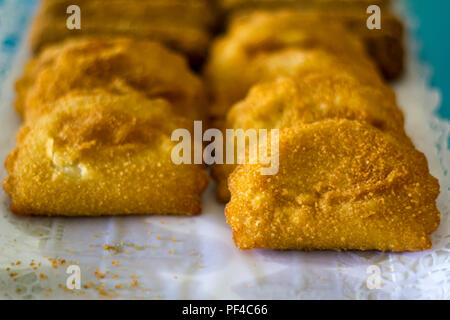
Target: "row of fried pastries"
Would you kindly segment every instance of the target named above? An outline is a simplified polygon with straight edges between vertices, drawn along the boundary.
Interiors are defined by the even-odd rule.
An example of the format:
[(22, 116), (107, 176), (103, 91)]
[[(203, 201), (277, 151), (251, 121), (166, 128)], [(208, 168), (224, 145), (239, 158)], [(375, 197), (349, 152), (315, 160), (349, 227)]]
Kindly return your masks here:
[[(207, 0), (73, 0), (42, 0), (37, 14), (32, 25), (30, 38), (32, 50), (37, 53), (47, 46), (64, 40), (68, 38), (103, 37), (126, 37), (156, 41), (186, 55), (193, 64), (199, 64), (204, 60), (218, 20), (218, 15), (212, 2)], [(67, 27), (68, 13), (76, 12), (69, 9), (76, 5), (80, 10), (79, 29)], [(68, 20), (73, 23), (77, 20)]]
[[(241, 249), (261, 248), (284, 249), (342, 249), (407, 251), (428, 249), (431, 245), (430, 234), (439, 226), (439, 214), (435, 200), (439, 193), (439, 183), (430, 174), (425, 156), (415, 149), (404, 129), (404, 116), (397, 104), (395, 94), (385, 82), (359, 40), (338, 22), (323, 24), (322, 18), (312, 15), (299, 20), (296, 12), (282, 11), (276, 13), (257, 12), (235, 21), (226, 34), (215, 43), (205, 74), (212, 91), (213, 100), (211, 119), (218, 126), (228, 129), (279, 129), (278, 151), (279, 167), (276, 175), (262, 175), (261, 170), (266, 164), (217, 164), (212, 167), (212, 175), (218, 183), (217, 194), (219, 200), (227, 202), (226, 215), (228, 223), (232, 226), (235, 243)], [(270, 141), (256, 146), (261, 150), (272, 150), (267, 145), (275, 142)]]
[[(218, 183), (218, 197), (228, 202), (226, 213), (238, 248), (315, 249), (418, 250), (430, 247), (430, 235), (439, 225), (439, 213), (434, 202), (439, 192), (439, 184), (429, 173), (425, 157), (413, 147), (403, 128), (403, 115), (397, 106), (394, 93), (384, 82), (359, 39), (340, 21), (331, 21), (324, 25), (322, 16), (310, 14), (300, 16), (298, 11), (281, 11), (276, 13), (258, 12), (235, 18), (227, 34), (215, 43), (205, 70), (205, 75), (213, 101), (209, 120), (221, 128), (281, 128), (279, 140), (279, 172), (273, 176), (261, 176), (258, 165), (215, 165), (211, 170)], [(7, 159), (8, 177), (3, 186), (12, 199), (12, 211), (19, 214), (54, 215), (163, 214), (196, 214), (200, 212), (200, 198), (209, 180), (202, 165), (175, 165), (170, 158), (174, 142), (169, 138), (173, 130), (180, 128), (191, 130), (193, 120), (206, 118), (207, 100), (202, 81), (190, 71), (184, 59), (159, 45), (150, 41), (123, 39), (80, 39), (49, 46), (28, 64), (25, 74), (17, 83), (18, 98), (15, 106), (26, 120), (17, 138), (18, 146)]]
[[(353, 34), (362, 40), (366, 49), (386, 79), (395, 79), (401, 76), (404, 68), (403, 27), (402, 22), (391, 13), (389, 0), (220, 0), (96, 0), (43, 0), (31, 30), (31, 44), (33, 51), (37, 53), (47, 46), (70, 37), (102, 37), (121, 36), (158, 41), (173, 49), (186, 55), (194, 66), (200, 66), (205, 58), (214, 33), (222, 20), (231, 25), (241, 18), (250, 15), (255, 11), (273, 11), (287, 9), (291, 12), (295, 12), (295, 20), (302, 20), (312, 15), (320, 18), (324, 24), (331, 22), (340, 22)], [(368, 18), (367, 10), (372, 4), (380, 7), (381, 29), (369, 30), (365, 23)], [(68, 18), (67, 9), (74, 5), (81, 9), (80, 30), (67, 28), (66, 22)], [(277, 29), (277, 21), (272, 21), (272, 28)]]

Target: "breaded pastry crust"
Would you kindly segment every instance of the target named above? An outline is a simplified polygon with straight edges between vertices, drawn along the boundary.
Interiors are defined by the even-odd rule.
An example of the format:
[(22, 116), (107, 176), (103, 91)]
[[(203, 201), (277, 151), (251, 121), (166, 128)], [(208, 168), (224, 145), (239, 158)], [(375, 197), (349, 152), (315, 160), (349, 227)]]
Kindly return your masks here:
[[(364, 85), (358, 80), (343, 73), (333, 75), (326, 73), (312, 73), (300, 79), (283, 78), (253, 86), (245, 100), (234, 105), (228, 113), (225, 127), (236, 129), (255, 129), (290, 128), (327, 119), (346, 119), (363, 121), (383, 131), (396, 136), (404, 142), (413, 145), (404, 130), (404, 119), (402, 111), (398, 108), (394, 92), (386, 86)], [(218, 183), (217, 194), (219, 201), (226, 202), (231, 198), (227, 186), (227, 178), (237, 166), (229, 164), (219, 165), (212, 166), (212, 175)]]
[[(47, 0), (42, 3), (31, 29), (30, 43), (33, 50), (36, 54), (47, 46), (71, 37), (128, 37), (158, 41), (170, 47), (187, 55), (191, 60), (196, 61), (204, 58), (211, 38), (211, 29), (215, 23), (216, 17), (211, 5), (207, 0), (154, 0), (150, 1), (130, 0), (108, 0), (106, 4), (104, 0)], [(81, 12), (81, 29), (67, 29), (66, 22), (69, 16), (66, 11), (70, 5), (79, 5)]]
[(281, 130), (279, 141), (279, 173), (272, 176), (265, 176), (260, 173), (261, 165), (240, 165), (230, 177), (229, 182), (232, 197), (226, 208), (227, 222), (232, 226), (234, 241), (239, 249), (264, 248), (272, 249), (413, 251), (427, 249), (431, 247), (430, 234), (439, 226), (439, 214), (435, 201), (439, 193), (439, 182), (429, 174), (427, 162), (425, 156), (410, 146), (366, 124), (348, 120), (327, 120), (298, 128)]
[(364, 9), (371, 5), (377, 5), (381, 7), (385, 7), (389, 4), (390, 0), (217, 0), (219, 7), (224, 10), (230, 11), (267, 8), (268, 9), (280, 8), (280, 7), (284, 8), (319, 9), (346, 10), (359, 8)]
[(224, 118), (227, 111), (236, 102), (244, 97), (251, 85), (262, 80), (269, 80), (280, 75), (290, 75), (295, 72), (301, 75), (313, 69), (324, 68), (340, 71), (345, 68), (349, 72), (356, 72), (363, 79), (369, 79), (373, 82), (381, 83), (381, 77), (372, 63), (368, 58), (361, 43), (355, 38), (339, 23), (325, 23), (318, 17), (311, 16), (307, 19), (298, 19), (290, 12), (282, 11), (274, 13), (257, 12), (243, 19), (236, 20), (231, 26), (227, 34), (214, 43), (209, 61), (205, 69), (205, 75), (208, 82), (213, 100), (211, 115), (213, 119)]
[(73, 90), (86, 91), (96, 88), (110, 88), (118, 91), (117, 82), (141, 92), (150, 98), (160, 97), (168, 100), (173, 106), (175, 112), (190, 119), (203, 119), (206, 112), (206, 93), (201, 79), (191, 72), (184, 58), (154, 42), (119, 38), (108, 40), (93, 39), (87, 40), (69, 40), (61, 44), (49, 48), (36, 58), (30, 61), (26, 68), (24, 76), (17, 82), (16, 87), (18, 94), (16, 108), (27, 120), (34, 119), (50, 111), (49, 104)]
[(209, 1), (205, 0), (153, 0), (149, 1), (135, 0), (108, 0), (106, 7), (104, 0), (41, 0), (40, 14), (44, 14), (49, 18), (54, 18), (59, 17), (66, 13), (66, 8), (70, 5), (78, 5), (84, 14), (84, 18), (93, 19), (97, 19), (97, 23), (126, 18), (142, 24), (143, 20), (158, 22), (164, 21), (177, 22), (181, 25), (189, 25), (197, 27), (212, 28), (216, 22), (216, 15)]
[(137, 93), (130, 93), (123, 95), (112, 94), (103, 90), (93, 90), (87, 95), (70, 94), (53, 103), (50, 113), (42, 116), (35, 124), (25, 124), (18, 135), (17, 148), (7, 157), (6, 166), (9, 175), (2, 185), (12, 200), (11, 211), (21, 215), (45, 215), (86, 216), (132, 214), (198, 214), (201, 210), (201, 195), (208, 183), (208, 176), (202, 165), (175, 165), (171, 159), (171, 151), (176, 143), (171, 141), (172, 131), (179, 128), (192, 129), (192, 122), (173, 114), (169, 103), (161, 99), (150, 100)]
[(256, 85), (251, 89), (246, 99), (234, 105), (227, 115), (227, 125), (233, 128), (287, 128), (332, 118), (357, 120), (366, 122), (383, 131), (402, 136), (406, 138), (406, 134), (404, 130), (404, 117), (402, 112), (397, 106), (395, 94), (391, 89), (385, 86), (363, 85), (357, 79), (341, 74), (318, 73), (310, 74), (300, 79), (280, 77), (277, 80)]
[[(395, 15), (391, 13), (389, 7), (385, 5), (384, 1), (339, 1), (335, 0), (327, 1), (296, 0), (292, 1), (280, 1), (238, 1), (233, 4), (228, 3), (228, 8), (223, 8), (228, 14), (228, 20), (232, 22), (237, 19), (250, 15), (254, 12), (264, 10), (270, 13), (279, 10), (284, 10), (289, 9), (292, 15), (296, 15), (298, 20), (302, 20), (306, 18), (310, 15), (320, 17), (324, 23), (337, 22), (341, 23), (354, 35), (362, 40), (367, 51), (370, 55), (383, 75), (388, 80), (396, 79), (401, 76), (404, 70), (404, 47), (403, 43), (404, 29), (403, 24)], [(381, 7), (381, 29), (368, 29), (367, 24), (368, 15), (367, 8), (371, 5), (377, 5)], [(336, 33), (335, 37), (340, 37)]]

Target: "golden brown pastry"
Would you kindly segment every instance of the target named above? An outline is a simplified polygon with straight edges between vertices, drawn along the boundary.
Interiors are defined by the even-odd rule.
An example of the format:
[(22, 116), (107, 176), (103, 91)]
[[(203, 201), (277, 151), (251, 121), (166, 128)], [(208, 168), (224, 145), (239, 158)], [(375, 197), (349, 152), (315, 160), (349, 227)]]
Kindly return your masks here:
[[(228, 22), (250, 14), (255, 11), (259, 11), (264, 10), (270, 12), (274, 12), (281, 9), (287, 9), (296, 14), (299, 20), (304, 19), (305, 15), (315, 15), (320, 16), (324, 24), (333, 21), (337, 21), (343, 23), (348, 29), (352, 33), (362, 39), (367, 51), (376, 63), (384, 77), (389, 80), (397, 78), (401, 76), (404, 70), (404, 53), (403, 36), (404, 32), (402, 23), (391, 11), (389, 5), (390, 1), (382, 0), (374, 1), (370, 0), (258, 0), (219, 0), (219, 6), (228, 16)], [(367, 20), (370, 16), (367, 12), (367, 8), (372, 5), (378, 5), (381, 9), (381, 30), (369, 30), (366, 25)]]
[(150, 98), (160, 97), (168, 100), (173, 106), (176, 113), (190, 119), (203, 119), (206, 112), (206, 94), (202, 80), (191, 72), (185, 60), (179, 55), (154, 42), (128, 39), (113, 39), (109, 40), (92, 39), (88, 40), (69, 40), (61, 44), (51, 47), (44, 51), (27, 65), (24, 76), (18, 81), (16, 87), (18, 94), (16, 105), (17, 110), (28, 120), (33, 120), (51, 110), (49, 102), (54, 101), (73, 90), (83, 90), (88, 91), (94, 88), (110, 88), (117, 91), (117, 82), (122, 87), (130, 87), (141, 92)]
[(270, 249), (415, 251), (428, 249), (431, 245), (430, 234), (439, 226), (439, 212), (436, 207), (435, 200), (439, 193), (439, 183), (429, 173), (425, 156), (407, 144), (367, 124), (348, 120), (328, 120), (305, 125), (299, 128), (281, 130), (279, 140), (279, 172), (275, 175), (261, 175), (259, 164), (240, 165), (231, 175), (229, 182), (232, 197), (226, 208), (227, 222), (231, 225), (236, 246), (241, 249), (264, 248)]
[[(298, 20), (306, 19), (310, 16), (317, 16), (325, 23), (333, 22), (342, 23), (347, 29), (351, 33), (359, 38), (363, 43), (367, 52), (376, 64), (385, 79), (390, 80), (395, 79), (401, 76), (404, 70), (404, 48), (403, 44), (404, 30), (402, 22), (394, 15), (387, 10), (383, 10), (381, 16), (381, 29), (368, 29), (366, 23), (369, 16), (366, 12), (366, 8), (358, 9), (337, 10), (326, 7), (319, 9), (305, 9), (296, 11), (292, 10), (290, 13), (296, 16)], [(253, 9), (248, 11), (237, 11), (229, 20), (241, 19), (252, 13)], [(276, 12), (276, 9), (270, 12)]]
[(405, 66), (403, 38), (404, 36), (404, 30), (402, 22), (394, 15), (385, 10), (381, 12), (381, 29), (368, 29), (366, 23), (368, 16), (365, 11), (347, 11), (335, 12), (331, 10), (323, 10), (320, 12), (312, 11), (299, 12), (298, 18), (302, 20), (302, 16), (313, 14), (314, 15), (318, 14), (322, 17), (323, 21), (337, 21), (343, 23), (350, 32), (358, 37), (364, 44), (366, 50), (376, 64), (385, 79), (390, 80), (397, 79), (403, 74)]
[(213, 119), (220, 119), (224, 117), (233, 104), (243, 98), (254, 84), (275, 79), (280, 76), (289, 76), (297, 79), (301, 79), (309, 74), (318, 72), (322, 73), (326, 73), (331, 76), (338, 73), (347, 75), (359, 79), (360, 84), (369, 84), (377, 86), (384, 86), (380, 77), (372, 64), (363, 62), (358, 62), (352, 63), (349, 59), (339, 58), (322, 50), (309, 50), (293, 49), (289, 48), (278, 51), (275, 53), (261, 54), (256, 57), (247, 65), (245, 74), (242, 74), (240, 78), (235, 80), (233, 86), (232, 81), (218, 84), (217, 98), (210, 112)]
[(201, 165), (175, 165), (171, 159), (171, 150), (176, 143), (171, 141), (172, 131), (179, 128), (191, 129), (192, 123), (174, 114), (169, 103), (162, 99), (148, 99), (138, 93), (114, 94), (101, 89), (96, 89), (87, 94), (70, 94), (52, 103), (51, 112), (39, 118), (35, 124), (25, 124), (18, 135), (17, 148), (7, 157), (6, 166), (9, 176), (4, 182), (4, 189), (12, 200), (11, 211), (21, 215), (44, 215), (87, 216), (133, 214), (180, 214), (191, 215), (201, 213), (201, 195), (208, 183), (208, 175)]
[(295, 73), (299, 76), (318, 69), (328, 69), (332, 72), (344, 70), (349, 73), (355, 73), (363, 80), (374, 83), (381, 84), (382, 80), (376, 69), (366, 55), (361, 43), (347, 32), (342, 25), (335, 23), (324, 24), (321, 20), (314, 16), (300, 20), (286, 10), (275, 14), (263, 13), (257, 13), (234, 22), (226, 36), (218, 40), (213, 46), (211, 56), (205, 70), (206, 79), (210, 87), (213, 103), (210, 116), (215, 120), (224, 118), (228, 109), (236, 102), (243, 98), (252, 85), (263, 80), (271, 80), (280, 75), (291, 75)]
[[(254, 86), (245, 99), (234, 105), (228, 113), (225, 127), (236, 129), (277, 129), (296, 127), (327, 119), (350, 119), (365, 122), (382, 131), (396, 136), (407, 144), (413, 145), (404, 130), (404, 119), (402, 111), (398, 108), (394, 92), (386, 86), (364, 85), (354, 78), (343, 74), (313, 73), (301, 79), (284, 78)], [(224, 203), (230, 200), (230, 194), (227, 187), (227, 179), (237, 165), (226, 164), (212, 166), (212, 175), (218, 183), (217, 190), (217, 198)]]
[(78, 5), (84, 15), (93, 15), (102, 21), (123, 18), (134, 19), (151, 20), (154, 22), (176, 21), (180, 24), (185, 25), (191, 25), (197, 27), (212, 28), (216, 22), (216, 15), (209, 1), (201, 0), (107, 0), (107, 7), (104, 0), (42, 0), (40, 10), (49, 17), (55, 17), (60, 16), (62, 11), (67, 16), (66, 11), (68, 5)]
[[(106, 2), (102, 0), (44, 0), (33, 23), (31, 33), (31, 44), (34, 52), (38, 52), (50, 44), (61, 41), (69, 37), (116, 37), (121, 36), (153, 40), (163, 43), (174, 49), (186, 54), (193, 60), (198, 60), (204, 58), (211, 36), (211, 29), (214, 25), (216, 18), (210, 2), (203, 0), (154, 0), (150, 1), (130, 0), (110, 0)], [(67, 7), (71, 5), (79, 5), (81, 12), (81, 30), (69, 30), (66, 25), (66, 21), (69, 16), (66, 12)]]
[(296, 8), (305, 9), (329, 9), (343, 11), (360, 8), (366, 8), (370, 5), (377, 5), (384, 8), (391, 2), (388, 0), (218, 0), (219, 7), (223, 10), (232, 11), (254, 9), (263, 9), (261, 8), (270, 9), (283, 8), (298, 9)]
[(281, 77), (276, 80), (256, 85), (251, 89), (246, 99), (236, 104), (228, 113), (227, 122), (232, 128), (286, 128), (331, 118), (342, 118), (353, 119), (366, 122), (383, 131), (405, 137), (403, 112), (397, 107), (395, 93), (389, 88), (384, 86), (362, 85), (357, 79), (338, 73), (332, 75), (316, 72), (299, 79)]

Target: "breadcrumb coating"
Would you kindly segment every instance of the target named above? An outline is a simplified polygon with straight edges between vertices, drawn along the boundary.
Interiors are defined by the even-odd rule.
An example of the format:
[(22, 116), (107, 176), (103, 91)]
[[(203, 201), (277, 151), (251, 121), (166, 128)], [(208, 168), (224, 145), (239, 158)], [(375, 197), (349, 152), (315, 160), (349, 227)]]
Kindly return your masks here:
[(270, 82), (255, 85), (249, 93), (246, 99), (236, 104), (229, 112), (227, 116), (227, 123), (236, 128), (285, 128), (331, 118), (340, 118), (353, 119), (367, 122), (381, 130), (406, 137), (404, 129), (404, 117), (402, 111), (398, 108), (394, 92), (386, 87), (379, 87), (372, 85), (362, 85), (357, 79), (341, 74), (330, 75), (321, 73), (314, 73), (299, 79), (295, 79), (282, 77)]
[[(386, 86), (364, 85), (354, 78), (346, 76), (345, 73), (330, 75), (326, 73), (313, 73), (301, 79), (295, 79), (282, 77), (270, 82), (255, 85), (244, 100), (234, 105), (228, 113), (225, 127), (237, 129), (279, 129), (297, 127), (307, 123), (311, 123), (328, 119), (347, 119), (365, 122), (383, 131), (396, 136), (406, 143), (412, 145), (404, 130), (404, 119), (402, 111), (398, 108), (394, 92)], [(231, 198), (227, 186), (227, 178), (237, 166), (229, 164), (220, 165), (216, 164), (212, 168), (212, 176), (218, 182), (217, 195), (219, 201), (226, 202)]]
[(50, 111), (49, 104), (73, 90), (88, 91), (94, 88), (109, 88), (113, 91), (117, 90), (117, 83), (121, 83), (120, 87), (127, 86), (141, 92), (149, 98), (165, 98), (172, 104), (176, 113), (191, 119), (201, 120), (205, 117), (207, 103), (205, 90), (202, 80), (192, 73), (183, 57), (165, 48), (158, 43), (121, 38), (107, 40), (96, 39), (82, 40), (70, 40), (49, 48), (28, 63), (23, 77), (19, 79), (16, 85), (18, 96), (16, 103), (16, 109), (28, 120), (33, 120)]
[(171, 150), (176, 143), (171, 141), (171, 134), (174, 129), (185, 128), (192, 130), (192, 122), (174, 114), (169, 103), (161, 99), (150, 100), (137, 93), (118, 95), (96, 88), (88, 94), (70, 94), (51, 104), (51, 112), (41, 117), (34, 124), (28, 123), (22, 127), (17, 139), (18, 147), (7, 157), (6, 166), (9, 175), (2, 185), (12, 200), (11, 211), (21, 215), (47, 215), (86, 216), (132, 214), (180, 214), (191, 215), (201, 213), (201, 195), (208, 183), (208, 176), (202, 165), (175, 165), (171, 159)]
[(229, 178), (229, 185), (232, 197), (226, 208), (227, 222), (231, 225), (236, 246), (241, 249), (264, 248), (271, 249), (411, 251), (428, 249), (431, 245), (430, 234), (439, 226), (439, 214), (435, 201), (439, 193), (439, 182), (429, 174), (426, 158), (421, 152), (389, 135), (361, 122), (348, 120), (327, 120), (294, 128), (281, 130), (279, 140), (279, 170), (277, 175), (265, 176), (260, 174), (261, 165), (240, 165)]
[[(106, 5), (105, 0), (43, 0), (32, 26), (30, 40), (33, 51), (37, 53), (47, 46), (69, 38), (82, 37), (130, 37), (138, 39), (145, 39), (160, 42), (188, 56), (193, 61), (201, 60), (205, 57), (212, 35), (212, 29), (216, 23), (217, 17), (210, 2), (206, 0), (154, 0), (150, 1), (132, 0), (108, 0)], [(81, 10), (81, 29), (68, 29), (66, 25), (67, 16), (66, 9), (71, 5), (78, 5)]]
[[(387, 2), (382, 0), (376, 1), (369, 0), (357, 1), (340, 1), (336, 0), (326, 1), (297, 0), (279, 1), (243, 1), (229, 2), (225, 0), (221, 3), (224, 3), (226, 7), (221, 9), (228, 13), (228, 21), (233, 21), (249, 15), (256, 11), (260, 11), (264, 10), (272, 13), (278, 10), (288, 10), (300, 20), (306, 19), (310, 15), (314, 15), (321, 18), (324, 23), (336, 22), (342, 23), (347, 29), (351, 33), (361, 39), (367, 51), (383, 75), (385, 79), (390, 80), (399, 78), (403, 73), (405, 66), (403, 36), (404, 38), (404, 30), (403, 23), (391, 12)], [(371, 5), (377, 5), (381, 7), (381, 15), (380, 17), (381, 29), (368, 29), (367, 24), (368, 15), (367, 8)]]
[(335, 10), (345, 10), (345, 11), (357, 8), (361, 9), (365, 9), (370, 5), (377, 5), (381, 7), (387, 6), (390, 2), (390, 0), (217, 0), (219, 7), (225, 10), (243, 10), (253, 8), (265, 8), (270, 9), (282, 7), (284, 8), (319, 9), (329, 8)]
[(382, 80), (380, 74), (368, 57), (360, 41), (348, 33), (342, 24), (332, 22), (324, 24), (320, 17), (311, 15), (304, 19), (298, 19), (291, 12), (281, 11), (274, 13), (257, 12), (242, 19), (235, 20), (224, 37), (218, 39), (213, 45), (210, 58), (205, 68), (205, 76), (209, 85), (213, 101), (211, 112), (211, 119), (223, 119), (232, 105), (244, 97), (252, 85), (263, 80), (271, 80), (281, 75), (291, 75), (295, 74), (300, 77), (312, 71), (330, 69), (330, 73), (336, 70), (356, 74), (363, 80), (373, 83), (381, 84)]

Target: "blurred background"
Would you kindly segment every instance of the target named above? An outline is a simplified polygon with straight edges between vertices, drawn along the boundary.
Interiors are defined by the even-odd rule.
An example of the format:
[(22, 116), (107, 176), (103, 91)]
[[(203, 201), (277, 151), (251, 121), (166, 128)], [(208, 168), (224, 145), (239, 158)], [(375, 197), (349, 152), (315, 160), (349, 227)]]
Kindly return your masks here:
[[(420, 58), (432, 68), (432, 78), (431, 84), (441, 89), (443, 102), (437, 113), (442, 117), (450, 120), (450, 81), (449, 77), (450, 73), (450, 42), (447, 34), (450, 30), (450, 0), (393, 0), (396, 1), (404, 1), (415, 19), (413, 30), (420, 46)], [(2, 16), (2, 10), (0, 10), (0, 32), (7, 35), (0, 45), (0, 60), (4, 54), (8, 54), (17, 49), (16, 45), (18, 40), (16, 37), (19, 30), (13, 30), (16, 25), (20, 25), (19, 21), (14, 25), (7, 23), (6, 18)], [(38, 0), (16, 0), (11, 2), (16, 6), (17, 16), (23, 19), (28, 19)], [(4, 5), (8, 1), (0, 0), (0, 5)], [(28, 14), (19, 14), (19, 12), (28, 12)], [(4, 70), (0, 69), (0, 77)], [(21, 24), (25, 24), (25, 20)]]

